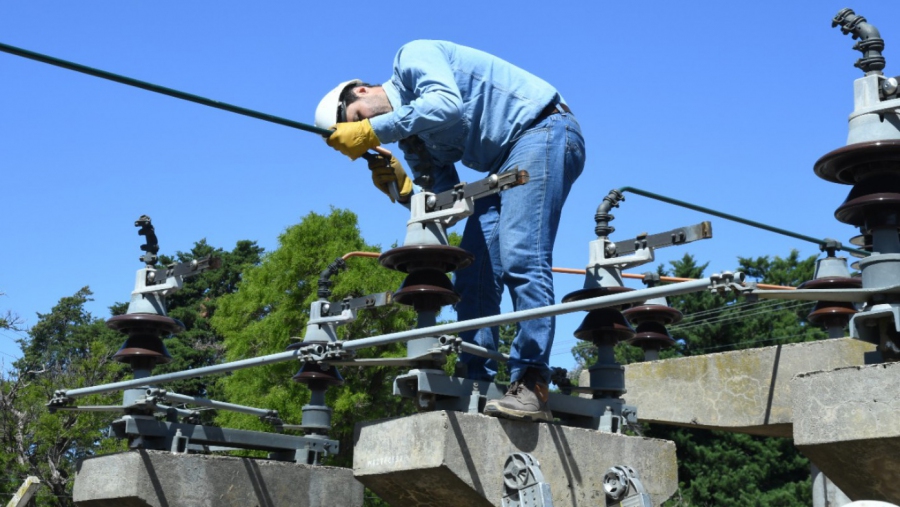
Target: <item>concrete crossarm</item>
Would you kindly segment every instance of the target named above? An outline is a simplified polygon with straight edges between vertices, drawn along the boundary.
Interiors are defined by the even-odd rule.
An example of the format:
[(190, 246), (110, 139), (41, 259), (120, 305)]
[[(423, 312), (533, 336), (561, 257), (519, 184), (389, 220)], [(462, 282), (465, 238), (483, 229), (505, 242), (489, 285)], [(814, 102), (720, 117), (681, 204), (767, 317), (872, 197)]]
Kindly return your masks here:
[(474, 414), (440, 411), (357, 424), (354, 452), (354, 476), (391, 505), (409, 507), (500, 507), (502, 501), (504, 468), (507, 457), (513, 452), (527, 452), (537, 459), (545, 481), (549, 483), (554, 504), (569, 507), (593, 507), (606, 504), (602, 478), (612, 465), (626, 465), (635, 469), (656, 506), (673, 495), (678, 486), (674, 444), (669, 441), (607, 433), (552, 424), (515, 422)]
[(829, 371), (819, 371), (799, 375), (791, 382), (794, 401), (794, 444), (853, 500), (875, 500), (900, 504), (900, 392), (900, 362), (873, 365), (852, 367)]
[[(629, 404), (637, 406), (639, 421), (713, 429), (768, 436), (790, 437), (792, 433), (792, 416), (791, 379), (797, 374), (865, 364), (873, 355), (875, 345), (850, 338), (826, 340), (632, 364), (626, 366), (625, 375), (627, 392), (624, 397)], [(587, 383), (588, 377), (585, 371), (580, 379), (583, 386)]]
[(72, 498), (79, 507), (171, 507), (177, 506), (228, 507), (263, 506), (270, 507), (362, 507), (364, 499), (364, 487), (354, 479), (349, 469), (246, 458), (192, 454), (177, 454), (159, 451), (136, 450), (85, 459), (78, 465)]
[(27, 505), (37, 491), (41, 484), (41, 482), (37, 477), (29, 476), (20, 487), (11, 500), (7, 503), (7, 507), (23, 507)]

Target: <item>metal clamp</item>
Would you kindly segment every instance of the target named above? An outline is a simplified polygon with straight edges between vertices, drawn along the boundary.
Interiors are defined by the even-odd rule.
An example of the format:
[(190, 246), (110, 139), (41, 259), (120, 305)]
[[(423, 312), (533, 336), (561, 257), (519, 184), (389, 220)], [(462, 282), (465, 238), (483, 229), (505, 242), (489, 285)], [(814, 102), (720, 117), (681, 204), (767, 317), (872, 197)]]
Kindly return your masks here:
[(744, 285), (743, 283), (745, 276), (743, 272), (734, 272), (724, 271), (720, 274), (717, 273), (710, 275), (710, 282), (709, 291), (718, 294), (723, 295), (727, 292), (732, 292), (736, 294), (740, 294), (751, 291), (756, 287), (749, 285)]
[(313, 342), (306, 344), (301, 344), (297, 349), (296, 359), (301, 362), (330, 362), (345, 361), (353, 358), (356, 354), (352, 351), (348, 351), (341, 348), (342, 342), (323, 343), (319, 342)]
[(65, 390), (58, 390), (54, 392), (52, 397), (46, 404), (47, 408), (50, 413), (54, 413), (58, 409), (66, 407), (70, 407), (74, 400), (73, 398), (68, 397)]

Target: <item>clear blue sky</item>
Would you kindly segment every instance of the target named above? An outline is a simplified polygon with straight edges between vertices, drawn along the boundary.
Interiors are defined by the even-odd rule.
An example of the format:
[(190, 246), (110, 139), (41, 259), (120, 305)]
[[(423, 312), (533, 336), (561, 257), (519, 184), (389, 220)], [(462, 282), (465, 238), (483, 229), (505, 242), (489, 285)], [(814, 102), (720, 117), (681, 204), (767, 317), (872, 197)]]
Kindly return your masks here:
[[(375, 82), (388, 80), (395, 51), (405, 42), (421, 38), (446, 39), (494, 53), (552, 82), (564, 95), (584, 129), (588, 163), (565, 208), (555, 254), (556, 266), (584, 268), (597, 205), (612, 187), (633, 186), (813, 236), (848, 240), (856, 231), (832, 218), (850, 188), (817, 179), (811, 167), (820, 156), (845, 144), (853, 80), (861, 76), (851, 38), (830, 27), (832, 16), (849, 6), (879, 28), (886, 41), (887, 74), (900, 73), (900, 8), (896, 2), (867, 0), (720, 2), (457, 1), (448, 3), (243, 1), (59, 2), (10, 0), (0, 3), (0, 42), (298, 121), (311, 122), (318, 99), (338, 82), (356, 77)], [(243, 238), (274, 250), (279, 233), (310, 212), (327, 213), (331, 205), (357, 212), (366, 241), (386, 247), (403, 240), (407, 212), (373, 190), (364, 162), (353, 163), (325, 146), (317, 136), (0, 53), (0, 203), (0, 311), (13, 310), (31, 326), (60, 299), (88, 284), (96, 296), (89, 309), (97, 317), (107, 318), (107, 306), (130, 298), (141, 242), (132, 223), (141, 214), (151, 215), (164, 253), (188, 250), (199, 239), (229, 250)], [(738, 256), (786, 255), (796, 247), (804, 257), (818, 252), (815, 246), (711, 217), (715, 239), (660, 251), (649, 269), (690, 252), (716, 272), (735, 268)], [(633, 195), (616, 212), (614, 240), (696, 223), (710, 217)], [(553, 363), (570, 367), (571, 334), (583, 315), (560, 316)], [(0, 360), (18, 356), (14, 333), (0, 332)], [(557, 298), (581, 287), (581, 276), (557, 275)], [(471, 181), (483, 176), (461, 167), (462, 178)]]

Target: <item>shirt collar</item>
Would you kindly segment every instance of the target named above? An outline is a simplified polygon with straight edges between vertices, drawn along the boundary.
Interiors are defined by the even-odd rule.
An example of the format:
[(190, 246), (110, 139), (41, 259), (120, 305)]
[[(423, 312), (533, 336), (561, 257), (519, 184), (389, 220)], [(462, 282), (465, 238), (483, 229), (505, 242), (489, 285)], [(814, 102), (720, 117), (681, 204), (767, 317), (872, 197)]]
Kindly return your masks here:
[(394, 84), (390, 81), (383, 83), (382, 87), (385, 92), (393, 110), (396, 111), (402, 106), (402, 103), (399, 91)]

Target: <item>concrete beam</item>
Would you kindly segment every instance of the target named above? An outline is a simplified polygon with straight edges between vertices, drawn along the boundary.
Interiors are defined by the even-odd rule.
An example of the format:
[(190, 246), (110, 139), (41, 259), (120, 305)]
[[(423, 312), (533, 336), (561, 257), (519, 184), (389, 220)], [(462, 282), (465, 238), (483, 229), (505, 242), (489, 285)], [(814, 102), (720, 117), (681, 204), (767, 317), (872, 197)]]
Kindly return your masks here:
[(29, 475), (8, 503), (6, 507), (25, 507), (30, 501), (41, 485), (41, 482), (39, 478)]
[[(874, 363), (875, 345), (850, 338), (842, 338), (655, 361), (626, 365), (625, 376), (627, 393), (624, 397), (629, 404), (637, 406), (639, 420), (646, 422), (712, 429), (767, 436), (791, 437), (792, 420), (791, 378), (801, 373)], [(583, 372), (581, 379), (582, 386), (588, 383), (587, 372)]]
[(75, 504), (81, 507), (173, 507), (177, 506), (214, 507), (250, 506), (355, 507), (363, 505), (363, 486), (353, 478), (351, 470), (331, 467), (319, 467), (266, 460), (139, 450), (90, 458), (80, 463), (76, 473), (73, 495)]
[(794, 444), (830, 479), (853, 500), (877, 500), (900, 504), (900, 401), (900, 362), (845, 368), (839, 370), (814, 372), (798, 375), (792, 383), (794, 406)]
[(473, 414), (440, 411), (360, 424), (356, 428), (353, 469), (355, 477), (391, 505), (407, 507), (500, 506), (503, 493), (503, 471), (506, 459), (512, 452), (528, 452), (538, 460), (546, 482), (550, 484), (554, 504), (569, 507), (606, 505), (602, 483), (603, 476), (612, 465), (633, 466), (657, 506), (667, 499), (677, 490), (677, 469), (674, 443), (664, 440), (618, 435), (552, 424), (522, 423)]

